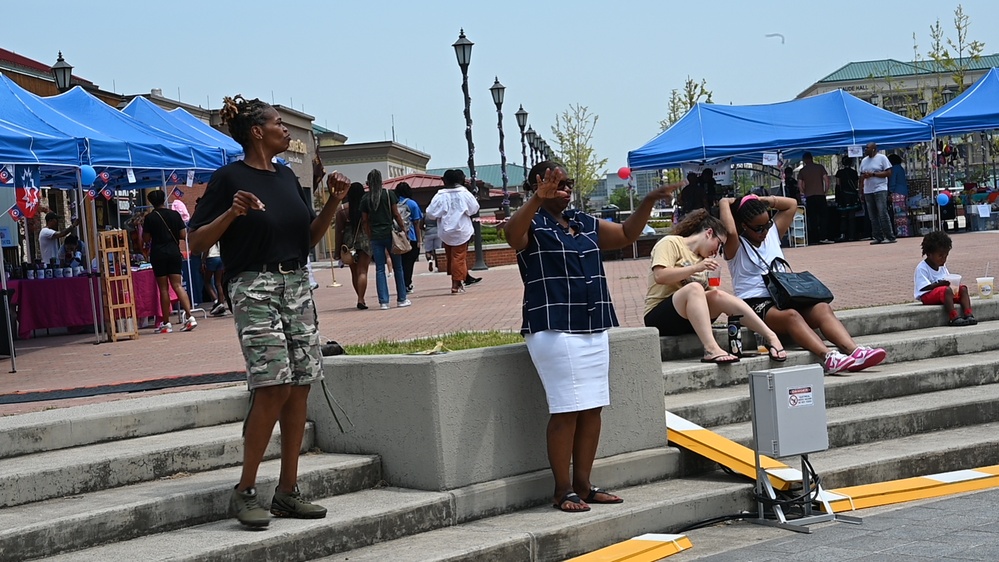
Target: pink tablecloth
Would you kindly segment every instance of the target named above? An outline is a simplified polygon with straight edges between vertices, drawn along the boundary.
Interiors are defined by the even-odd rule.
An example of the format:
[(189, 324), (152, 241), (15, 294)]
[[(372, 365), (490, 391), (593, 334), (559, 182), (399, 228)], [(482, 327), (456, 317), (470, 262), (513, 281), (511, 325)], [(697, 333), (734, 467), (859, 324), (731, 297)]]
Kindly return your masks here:
[[(93, 309), (89, 293), (92, 281), (96, 307), (102, 306), (99, 296), (100, 278), (75, 277), (71, 278), (36, 280), (10, 280), (7, 285), (15, 290), (10, 304), (17, 307), (18, 337), (22, 339), (30, 338), (34, 330), (51, 328), (93, 326), (94, 322)], [(158, 315), (159, 302), (155, 279), (152, 270), (133, 271), (133, 282), (137, 317), (141, 318)], [(171, 290), (171, 301), (176, 302), (176, 294)]]
[[(143, 318), (159, 316), (159, 295), (155, 277), (152, 269), (147, 269), (132, 272), (132, 277), (136, 303), (136, 312), (137, 318)], [(177, 303), (178, 298), (171, 286), (170, 291), (171, 304)]]

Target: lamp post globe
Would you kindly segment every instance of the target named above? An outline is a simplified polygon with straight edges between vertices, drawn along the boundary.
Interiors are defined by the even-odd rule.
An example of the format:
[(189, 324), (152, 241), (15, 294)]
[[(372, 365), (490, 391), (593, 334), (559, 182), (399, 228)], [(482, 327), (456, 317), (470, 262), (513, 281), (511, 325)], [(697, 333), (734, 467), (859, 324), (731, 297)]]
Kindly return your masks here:
[(63, 92), (70, 88), (73, 66), (66, 62), (61, 52), (59, 50), (57, 61), (51, 68), (54, 80), (58, 91)]
[(504, 143), (505, 136), (503, 128), (503, 122), (502, 105), (504, 100), (505, 88), (496, 77), (494, 83), (490, 88), (490, 92), (496, 108), (498, 116), (499, 148), (501, 159), (502, 193), (503, 191), (502, 209), (505, 217), (508, 217), (510, 212), (510, 204), (508, 188), (508, 179), (506, 165), (506, 159)]
[[(452, 44), (462, 75), (462, 89), (464, 100), (464, 114), (466, 125), (465, 134), (468, 147), (468, 158), (467, 162), (472, 191), (478, 195), (478, 189), (474, 160), (474, 145), (472, 135), (472, 121), (470, 107), (471, 102), (468, 84), (468, 67), (470, 62), (473, 43), (465, 35), (461, 28), (457, 41)], [(475, 263), (472, 270), (487, 270), (482, 249), (481, 226), (478, 220), (478, 212), (473, 217), (473, 236), (475, 251)]]

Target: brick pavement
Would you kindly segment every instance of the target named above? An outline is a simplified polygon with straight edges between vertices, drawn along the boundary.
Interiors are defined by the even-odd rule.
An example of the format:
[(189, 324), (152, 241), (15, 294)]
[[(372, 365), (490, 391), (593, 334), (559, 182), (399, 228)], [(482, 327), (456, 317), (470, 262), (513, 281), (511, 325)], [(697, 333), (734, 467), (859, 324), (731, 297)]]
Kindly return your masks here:
[[(43, 337), (16, 342), (18, 373), (7, 373), (10, 364), (0, 360), (0, 394), (122, 383), (182, 375), (243, 371), (243, 362), (230, 317), (204, 319), (194, 332), (159, 335), (143, 329), (139, 340), (95, 345), (93, 335)], [(348, 344), (432, 336), (463, 330), (519, 330), (522, 287), (516, 266), (502, 266), (478, 273), (484, 280), (461, 295), (450, 295), (448, 278), (444, 274), (427, 272), (424, 260), (415, 265), (413, 307), (378, 311), (372, 266), (366, 300), (374, 308), (358, 311), (347, 268), (332, 269), (321, 263), (316, 273), (321, 286), (315, 294), (323, 336)], [(893, 245), (870, 246), (867, 242), (861, 242), (790, 249), (784, 253), (795, 268), (813, 272), (833, 290), (837, 310), (911, 301), (913, 267), (920, 258), (919, 238), (907, 238)], [(606, 266), (612, 294), (622, 327), (641, 327), (648, 259), (609, 261)], [(964, 276), (964, 282), (974, 289), (974, 278), (984, 273), (987, 262), (992, 262), (993, 275), (999, 274), (999, 231), (954, 234), (954, 247), (948, 263), (949, 270)], [(23, 411), (24, 407), (0, 406), (0, 414)], [(722, 288), (732, 287), (725, 270)], [(341, 287), (329, 287), (334, 274)]]

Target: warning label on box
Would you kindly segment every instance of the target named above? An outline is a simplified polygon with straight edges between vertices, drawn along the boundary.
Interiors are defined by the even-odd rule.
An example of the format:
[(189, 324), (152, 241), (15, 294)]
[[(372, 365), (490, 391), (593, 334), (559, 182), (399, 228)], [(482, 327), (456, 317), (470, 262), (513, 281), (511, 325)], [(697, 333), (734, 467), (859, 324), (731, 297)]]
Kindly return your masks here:
[(789, 388), (788, 391), (788, 403), (790, 408), (809, 406), (814, 404), (812, 386), (806, 386), (805, 387)]

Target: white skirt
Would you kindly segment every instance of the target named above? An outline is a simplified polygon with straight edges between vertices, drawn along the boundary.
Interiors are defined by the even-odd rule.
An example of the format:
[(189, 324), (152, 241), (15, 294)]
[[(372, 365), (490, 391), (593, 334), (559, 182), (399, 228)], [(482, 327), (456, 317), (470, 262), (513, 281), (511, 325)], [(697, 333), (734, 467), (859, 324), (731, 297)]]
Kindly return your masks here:
[(609, 339), (607, 331), (588, 334), (577, 334), (546, 330), (524, 336), (530, 355), (544, 385), (550, 414), (581, 411), (609, 405)]

